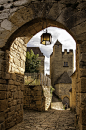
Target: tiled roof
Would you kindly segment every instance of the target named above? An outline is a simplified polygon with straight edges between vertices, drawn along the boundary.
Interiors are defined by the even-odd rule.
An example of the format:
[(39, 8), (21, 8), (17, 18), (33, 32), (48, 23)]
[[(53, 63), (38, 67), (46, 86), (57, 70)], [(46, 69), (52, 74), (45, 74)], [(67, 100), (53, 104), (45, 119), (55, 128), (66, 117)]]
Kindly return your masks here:
[(63, 83), (67, 84), (68, 83), (72, 83), (71, 79), (66, 71), (55, 81), (55, 84)]
[(57, 40), (55, 44), (53, 45), (63, 45)]
[(29, 51), (32, 49), (35, 55), (38, 54), (40, 55), (38, 56), (44, 56), (42, 52), (41, 52), (39, 47), (27, 47), (27, 51), (31, 52)]

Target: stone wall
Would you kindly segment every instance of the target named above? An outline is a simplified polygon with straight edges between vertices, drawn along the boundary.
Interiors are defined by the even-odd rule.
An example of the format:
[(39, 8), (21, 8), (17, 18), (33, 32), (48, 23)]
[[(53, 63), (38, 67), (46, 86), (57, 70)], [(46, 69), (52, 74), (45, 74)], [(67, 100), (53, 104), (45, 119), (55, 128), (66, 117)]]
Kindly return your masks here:
[(70, 94), (71, 99), (70, 100), (70, 107), (72, 111), (76, 111), (76, 73), (75, 71), (71, 77), (72, 77), (72, 90)]
[(77, 62), (76, 67), (77, 65), (76, 74), (76, 115), (77, 113), (76, 118), (76, 123), (77, 129), (83, 130), (86, 129), (86, 121), (85, 123), (86, 117), (86, 77), (85, 79), (86, 75), (85, 72), (86, 72), (85, 68), (86, 70), (85, 54), (86, 56), (86, 42), (81, 43), (83, 44), (78, 43), (80, 44), (77, 44), (76, 55), (76, 64)]
[[(0, 129), (8, 129), (18, 123), (22, 121), (23, 119), (23, 99), (24, 81), (24, 74), (25, 64), (26, 56), (25, 58), (26, 52), (26, 47), (24, 41), (20, 38), (16, 38), (16, 39), (12, 44), (10, 48), (10, 50), (6, 50), (5, 55), (2, 51), (1, 54), (2, 55), (3, 53), (2, 59), (3, 57), (3, 62), (1, 64), (1, 74), (0, 81), (1, 79), (0, 90), (0, 122)], [(2, 72), (3, 70), (3, 74)]]
[(33, 110), (41, 111), (45, 111), (45, 98), (43, 92), (42, 86), (38, 85), (39, 86), (35, 85), (25, 85), (24, 88), (24, 108), (27, 108)]
[(50, 106), (52, 99), (52, 95), (50, 91), (51, 89), (51, 80), (50, 78), (46, 76), (41, 73), (25, 73), (24, 80), (25, 87), (24, 88), (24, 108), (28, 107), (30, 109), (42, 111), (48, 110), (48, 109)]
[(51, 101), (52, 97), (51, 99), (50, 87), (46, 86), (38, 85), (25, 85), (24, 88), (24, 108), (26, 109), (27, 108), (32, 110), (43, 111), (48, 110), (51, 104)]
[(71, 87), (71, 84), (64, 84), (60, 83), (62, 84), (56, 84), (55, 87), (55, 93), (58, 97), (59, 95), (59, 97), (63, 102), (64, 97), (68, 97), (70, 101), (70, 96), (69, 91)]

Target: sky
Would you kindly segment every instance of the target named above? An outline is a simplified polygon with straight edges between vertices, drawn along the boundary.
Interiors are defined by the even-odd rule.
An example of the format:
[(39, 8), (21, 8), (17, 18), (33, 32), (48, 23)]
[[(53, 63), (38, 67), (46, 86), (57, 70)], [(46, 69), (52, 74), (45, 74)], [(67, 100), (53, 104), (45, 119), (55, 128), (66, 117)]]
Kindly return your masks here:
[[(68, 49), (66, 50), (69, 51), (69, 49), (73, 49), (74, 55), (74, 62), (75, 60), (75, 56), (76, 44), (74, 39), (73, 38), (67, 31), (60, 28), (54, 27), (48, 27), (47, 29), (48, 33), (51, 33), (52, 37), (52, 44), (50, 45), (45, 46), (45, 45), (40, 44), (40, 40), (42, 33), (43, 33), (47, 30), (45, 29), (43, 30), (38, 33), (32, 37), (32, 40), (31, 38), (27, 45), (27, 47), (39, 47), (41, 51), (45, 57), (45, 74), (48, 73), (46, 74), (50, 74), (50, 56), (53, 51), (53, 47), (57, 40), (62, 44), (62, 51), (64, 51), (64, 49)], [(74, 68), (75, 70), (75, 66), (74, 64)]]

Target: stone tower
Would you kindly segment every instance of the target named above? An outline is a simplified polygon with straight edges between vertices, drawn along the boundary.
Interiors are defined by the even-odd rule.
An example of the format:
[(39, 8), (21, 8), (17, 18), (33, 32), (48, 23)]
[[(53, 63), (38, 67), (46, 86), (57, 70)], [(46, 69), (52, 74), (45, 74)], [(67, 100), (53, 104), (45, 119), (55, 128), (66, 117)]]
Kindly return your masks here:
[(61, 74), (65, 71), (67, 72), (69, 76), (73, 73), (73, 50), (69, 50), (69, 52), (67, 52), (66, 48), (63, 53), (62, 50), (62, 45), (57, 39), (57, 41), (54, 46), (53, 48), (53, 52), (50, 57), (50, 72), (51, 82), (53, 86), (54, 84), (57, 79), (58, 78), (59, 78)]

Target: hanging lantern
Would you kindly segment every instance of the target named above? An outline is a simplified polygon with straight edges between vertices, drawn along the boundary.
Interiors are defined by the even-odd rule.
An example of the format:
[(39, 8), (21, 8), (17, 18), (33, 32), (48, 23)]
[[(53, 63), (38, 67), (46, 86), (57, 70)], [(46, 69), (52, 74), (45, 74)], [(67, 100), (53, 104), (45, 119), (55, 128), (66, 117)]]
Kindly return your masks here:
[(48, 34), (46, 29), (46, 33), (43, 33), (41, 36), (41, 44), (46, 45), (50, 45), (51, 44), (52, 36), (49, 32)]

